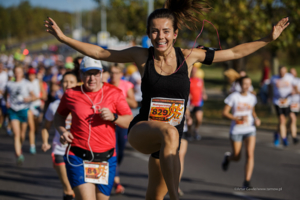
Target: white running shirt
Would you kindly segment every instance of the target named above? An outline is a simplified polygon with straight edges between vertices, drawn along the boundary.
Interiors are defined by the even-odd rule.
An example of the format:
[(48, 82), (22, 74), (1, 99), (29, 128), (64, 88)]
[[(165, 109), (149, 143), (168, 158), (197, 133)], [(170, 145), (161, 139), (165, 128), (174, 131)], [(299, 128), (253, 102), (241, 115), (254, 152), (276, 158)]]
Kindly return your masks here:
[(231, 124), (230, 133), (231, 134), (246, 134), (251, 133), (256, 131), (256, 127), (254, 125), (254, 119), (252, 114), (253, 108), (256, 105), (257, 101), (256, 96), (250, 93), (247, 94), (247, 96), (242, 96), (239, 92), (235, 92), (231, 94), (224, 100), (225, 104), (229, 105), (232, 109), (232, 113), (234, 117), (245, 117), (246, 119), (245, 121), (241, 120), (232, 120)]
[(26, 98), (30, 97), (30, 92), (32, 92), (33, 91), (31, 85), (31, 84), (28, 80), (24, 79), (20, 80), (22, 81), (16, 82), (12, 81), (8, 81), (6, 88), (9, 96), (8, 97), (8, 103), (10, 104), (10, 108), (14, 110), (15, 111), (17, 111), (29, 108), (30, 103), (26, 103), (24, 102), (24, 98)]
[[(300, 94), (293, 94), (291, 97), (291, 103), (290, 107), (292, 112), (299, 112), (300, 110)], [(300, 78), (296, 77), (294, 79), (294, 83), (298, 90), (300, 90)]]
[[(66, 144), (64, 145), (60, 143), (60, 135), (58, 131), (56, 129), (55, 131), (55, 135), (53, 139), (52, 146), (52, 153), (54, 153), (54, 155), (65, 155), (65, 152), (68, 145)], [(53, 121), (56, 111), (60, 103), (60, 100), (56, 100), (50, 104), (46, 112), (45, 116), (46, 120), (51, 121)], [(66, 129), (69, 130), (71, 126), (71, 114), (67, 116), (66, 123)]]
[(274, 104), (280, 107), (285, 108), (290, 106), (291, 100), (290, 96), (292, 92), (293, 88), (293, 85), (295, 85), (294, 76), (289, 73), (286, 73), (282, 78), (278, 75), (276, 75), (272, 76), (271, 81), (272, 86), (273, 90), (273, 104)]

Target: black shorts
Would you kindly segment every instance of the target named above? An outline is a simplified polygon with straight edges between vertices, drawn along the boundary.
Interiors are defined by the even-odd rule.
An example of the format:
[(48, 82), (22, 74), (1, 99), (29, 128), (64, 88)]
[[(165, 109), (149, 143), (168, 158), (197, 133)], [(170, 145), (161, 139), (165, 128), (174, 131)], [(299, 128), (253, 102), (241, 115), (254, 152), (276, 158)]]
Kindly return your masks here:
[(286, 117), (289, 116), (290, 112), (291, 112), (290, 107), (282, 108), (281, 108), (277, 105), (275, 105), (275, 109), (276, 109), (277, 116), (280, 116), (282, 114), (286, 116)]
[(183, 139), (188, 140), (190, 136), (189, 132), (183, 132), (181, 139)]
[[(128, 135), (129, 133), (131, 128), (137, 123), (141, 121), (149, 121), (146, 119), (142, 119), (142, 118), (138, 113), (138, 115), (134, 117), (134, 118), (131, 122), (128, 129)], [(159, 155), (160, 151), (158, 151), (153, 153), (150, 155), (154, 158), (159, 159)], [(179, 130), (179, 142), (178, 151), (179, 151), (181, 143), (181, 139), (183, 134), (183, 130), (181, 133)], [(183, 120), (185, 120), (184, 118)]]
[(202, 106), (196, 106), (192, 109), (191, 113), (194, 113), (198, 111), (202, 111)]
[(295, 112), (291, 111), (293, 113), (297, 116), (298, 116), (299, 112)]

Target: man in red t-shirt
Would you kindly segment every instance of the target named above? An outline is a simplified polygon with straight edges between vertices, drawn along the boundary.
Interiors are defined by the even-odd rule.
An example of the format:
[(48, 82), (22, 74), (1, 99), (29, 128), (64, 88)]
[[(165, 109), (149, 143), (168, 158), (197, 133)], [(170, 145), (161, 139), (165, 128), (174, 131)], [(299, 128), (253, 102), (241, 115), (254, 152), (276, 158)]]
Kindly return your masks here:
[[(80, 73), (83, 85), (67, 90), (63, 96), (54, 118), (55, 127), (61, 135), (61, 139), (62, 143), (70, 143), (65, 156), (67, 172), (70, 183), (77, 197), (81, 199), (94, 199), (96, 190), (96, 199), (105, 200), (109, 199), (110, 194), (113, 184), (117, 159), (116, 158), (115, 147), (116, 143), (115, 134), (115, 126), (117, 125), (124, 128), (128, 128), (129, 124), (133, 117), (131, 111), (121, 90), (112, 85), (106, 83), (102, 83), (102, 66), (100, 61), (85, 56), (80, 65)], [(65, 129), (65, 120), (70, 112), (72, 116), (72, 122), (70, 132)]]

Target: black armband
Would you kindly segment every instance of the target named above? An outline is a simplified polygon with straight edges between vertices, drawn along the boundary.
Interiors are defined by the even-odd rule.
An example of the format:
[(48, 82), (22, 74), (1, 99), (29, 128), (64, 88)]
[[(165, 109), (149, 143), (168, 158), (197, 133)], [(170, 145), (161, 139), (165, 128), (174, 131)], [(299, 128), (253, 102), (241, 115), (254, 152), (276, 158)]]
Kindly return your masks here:
[(200, 45), (196, 48), (200, 48), (206, 50), (206, 54), (205, 52), (206, 55), (204, 61), (202, 63), (207, 65), (211, 65), (213, 61), (215, 53), (215, 51), (220, 50), (220, 49), (209, 47), (205, 47)]

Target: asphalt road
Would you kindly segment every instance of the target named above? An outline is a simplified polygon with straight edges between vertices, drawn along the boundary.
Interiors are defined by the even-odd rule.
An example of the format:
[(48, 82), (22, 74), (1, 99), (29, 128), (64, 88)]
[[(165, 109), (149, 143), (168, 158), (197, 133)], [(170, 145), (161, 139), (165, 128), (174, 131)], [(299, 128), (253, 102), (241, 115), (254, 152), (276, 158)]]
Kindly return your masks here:
[[(258, 200), (300, 200), (300, 144), (296, 145), (291, 145), (286, 148), (281, 147), (277, 148), (273, 147), (272, 142), (272, 132), (268, 131), (259, 130), (257, 134), (257, 142), (255, 154), (255, 166), (251, 183), (254, 188), (252, 191), (246, 191), (238, 190), (242, 185), (243, 179), (245, 156), (243, 151), (241, 162), (235, 163), (230, 163), (229, 171), (223, 172), (221, 168), (221, 163), (223, 158), (224, 152), (230, 150), (230, 144), (228, 138), (228, 126), (204, 125), (201, 128), (202, 140), (189, 143), (188, 152), (186, 158), (185, 170), (180, 186), (185, 194), (181, 199), (190, 200), (217, 200), (228, 199), (233, 200), (237, 199)], [(16, 160), (13, 149), (13, 138), (6, 135), (5, 131), (1, 128), (0, 135), (0, 200), (53, 200), (62, 199), (62, 188), (57, 176), (52, 166), (51, 156), (51, 152), (44, 153), (40, 150), (41, 144), (41, 138), (37, 135), (37, 145), (38, 151), (36, 155), (29, 155), (29, 144), (27, 139), (23, 147), (25, 162), (23, 166), (19, 167), (16, 166)], [(114, 195), (112, 190), (111, 200), (144, 200), (147, 187), (147, 161), (149, 156), (138, 153), (128, 145), (126, 149), (124, 161), (120, 168), (122, 184), (126, 187), (125, 195)], [(165, 199), (169, 199), (167, 195)]]

